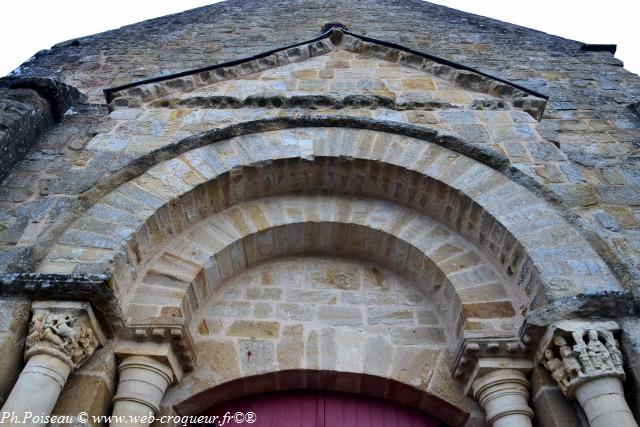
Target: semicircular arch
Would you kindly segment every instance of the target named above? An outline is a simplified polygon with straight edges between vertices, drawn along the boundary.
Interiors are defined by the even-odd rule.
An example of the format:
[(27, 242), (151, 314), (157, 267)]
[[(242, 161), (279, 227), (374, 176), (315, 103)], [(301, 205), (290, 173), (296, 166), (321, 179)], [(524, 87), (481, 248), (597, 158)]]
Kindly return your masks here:
[(451, 350), (455, 349), (463, 335), (474, 336), (484, 334), (514, 336), (522, 320), (521, 311), (527, 306), (507, 287), (508, 280), (477, 247), (450, 229), (413, 210), (384, 201), (340, 196), (314, 195), (289, 195), (262, 198), (236, 205), (199, 222), (166, 245), (148, 265), (123, 301), (125, 316), (134, 324), (164, 323), (168, 317), (195, 328), (194, 315), (226, 280), (268, 260), (303, 254), (323, 255), (370, 260), (405, 277), (433, 302), (441, 320), (447, 328), (446, 336)]
[[(405, 136), (368, 130), (343, 128), (298, 128), (239, 136), (195, 149), (156, 165), (105, 196), (67, 229), (41, 265), (41, 271), (67, 273), (69, 265), (74, 265), (77, 272), (103, 271), (110, 266), (119, 296), (123, 295), (122, 291), (163, 242), (176, 236), (188, 227), (214, 213), (244, 201), (276, 194), (328, 192), (364, 195), (394, 202), (417, 210), (451, 227), (500, 262), (504, 271), (527, 295), (528, 300), (537, 308), (557, 299), (593, 292), (623, 292), (621, 287), (595, 252), (547, 203), (497, 171), (469, 158), (430, 142)], [(118, 235), (112, 236), (100, 230), (119, 224)]]

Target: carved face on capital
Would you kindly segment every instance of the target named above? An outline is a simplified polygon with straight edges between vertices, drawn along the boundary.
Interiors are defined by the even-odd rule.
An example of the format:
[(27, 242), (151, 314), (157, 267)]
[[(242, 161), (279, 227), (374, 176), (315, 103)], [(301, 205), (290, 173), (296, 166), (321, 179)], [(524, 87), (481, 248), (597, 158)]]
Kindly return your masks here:
[(598, 339), (598, 332), (595, 330), (590, 330), (588, 333), (589, 340), (592, 341), (597, 341)]
[(558, 336), (554, 338), (553, 342), (559, 347), (564, 347), (568, 345), (564, 337)]
[(552, 350), (548, 349), (547, 348), (544, 352), (545, 357), (549, 360), (552, 360), (554, 358), (554, 354)]

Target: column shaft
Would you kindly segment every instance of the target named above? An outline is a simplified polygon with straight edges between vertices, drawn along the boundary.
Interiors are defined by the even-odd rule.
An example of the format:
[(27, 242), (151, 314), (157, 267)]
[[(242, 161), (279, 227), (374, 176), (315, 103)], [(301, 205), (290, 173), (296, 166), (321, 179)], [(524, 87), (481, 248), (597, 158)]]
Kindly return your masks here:
[(110, 427), (125, 426), (132, 426), (141, 427), (150, 424), (141, 420), (135, 422), (133, 417), (143, 417), (157, 414), (159, 410), (159, 405), (166, 389), (172, 382), (173, 376), (171, 368), (156, 360), (146, 356), (129, 356), (119, 365), (119, 380), (117, 392), (114, 398), (114, 404), (112, 415), (118, 417), (111, 420)]
[[(104, 341), (103, 336), (89, 304), (84, 302), (62, 301), (38, 301), (32, 303), (32, 316), (25, 345), (25, 356), (26, 364), (2, 409), (2, 421), (17, 424), (36, 426), (45, 425), (44, 419), (50, 415), (71, 371), (82, 365)], [(17, 418), (10, 418), (14, 414)]]
[(474, 381), (473, 386), (474, 395), (485, 411), (488, 425), (492, 427), (532, 427), (533, 410), (528, 406), (529, 385), (525, 376), (521, 371), (513, 369), (497, 369), (480, 377)]
[(590, 427), (638, 427), (625, 399), (622, 384), (619, 378), (611, 377), (605, 377), (586, 382), (577, 388), (576, 393), (576, 398), (580, 403), (587, 417)]
[[(56, 357), (45, 354), (39, 354), (31, 357), (24, 368), (2, 409), (2, 413), (10, 413), (17, 416), (19, 420), (26, 419), (25, 416), (30, 413), (33, 417), (37, 417), (50, 415), (65, 384), (71, 369), (67, 363)], [(30, 422), (27, 418), (28, 423), (22, 425), (39, 426), (46, 424), (43, 422)]]

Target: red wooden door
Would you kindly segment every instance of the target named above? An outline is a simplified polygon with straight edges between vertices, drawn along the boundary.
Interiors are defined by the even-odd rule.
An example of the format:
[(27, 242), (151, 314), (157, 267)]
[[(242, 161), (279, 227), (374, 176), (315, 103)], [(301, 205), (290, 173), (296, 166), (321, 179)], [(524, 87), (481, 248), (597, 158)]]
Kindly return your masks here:
[[(224, 415), (229, 414), (224, 426), (235, 427), (397, 427), (442, 427), (439, 421), (418, 410), (380, 399), (360, 395), (310, 390), (298, 391), (278, 392), (246, 397), (232, 401), (206, 411), (201, 415), (218, 416), (219, 421), (223, 420)], [(248, 411), (256, 415), (253, 423), (243, 421), (239, 423), (228, 419), (240, 411), (246, 418)]]

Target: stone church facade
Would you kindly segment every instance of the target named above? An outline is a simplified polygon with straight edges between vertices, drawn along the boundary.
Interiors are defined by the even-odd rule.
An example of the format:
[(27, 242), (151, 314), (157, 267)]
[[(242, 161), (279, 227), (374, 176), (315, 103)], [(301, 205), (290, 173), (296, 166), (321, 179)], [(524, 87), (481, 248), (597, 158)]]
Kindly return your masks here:
[[(0, 82), (0, 402), (5, 413), (58, 415), (197, 415), (232, 399), (284, 390), (316, 389), (371, 396), (415, 408), (449, 426), (636, 426), (640, 413), (640, 321), (638, 317), (640, 286), (640, 77), (625, 70), (612, 45), (588, 45), (423, 2), (402, 0), (244, 2), (233, 0), (58, 44), (38, 54)], [(77, 419), (77, 425), (100, 425), (95, 421)]]

